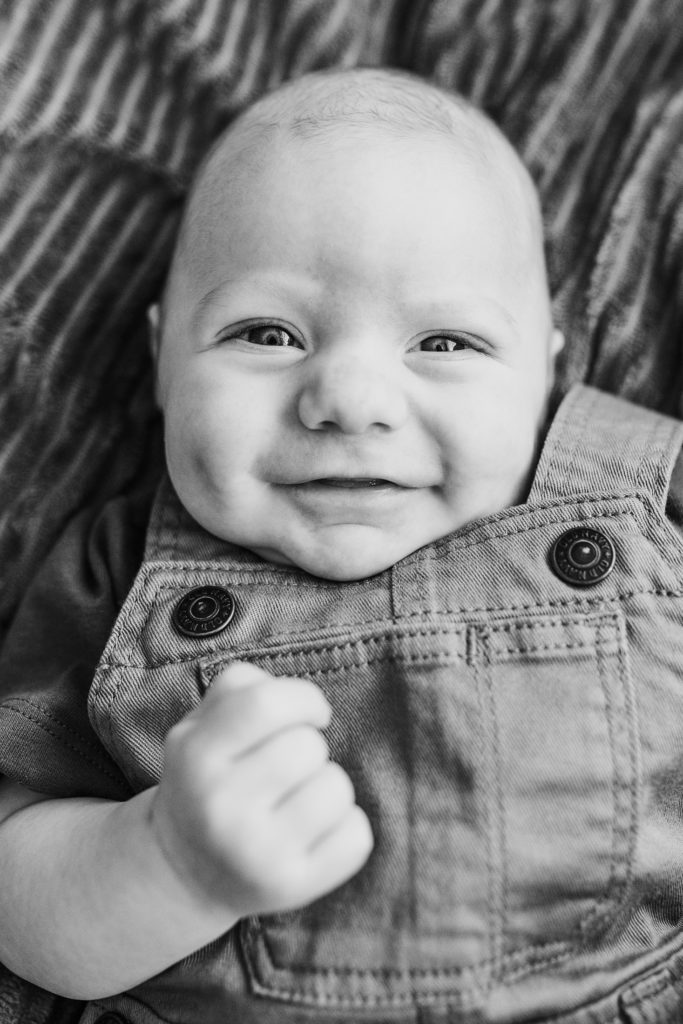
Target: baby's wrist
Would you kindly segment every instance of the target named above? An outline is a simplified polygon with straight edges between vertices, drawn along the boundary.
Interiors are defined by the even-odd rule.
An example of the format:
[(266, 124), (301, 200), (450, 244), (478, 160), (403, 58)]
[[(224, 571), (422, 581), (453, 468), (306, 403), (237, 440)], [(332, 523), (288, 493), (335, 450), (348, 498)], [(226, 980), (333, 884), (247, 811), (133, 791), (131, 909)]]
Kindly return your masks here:
[(217, 901), (214, 893), (210, 893), (198, 883), (197, 874), (173, 852), (155, 813), (158, 787), (152, 787), (128, 801), (129, 809), (134, 812), (131, 827), (136, 835), (133, 845), (140, 860), (141, 871), (159, 897), (174, 905), (179, 913), (184, 914), (217, 930), (216, 934), (229, 930), (236, 922), (239, 917), (224, 900)]

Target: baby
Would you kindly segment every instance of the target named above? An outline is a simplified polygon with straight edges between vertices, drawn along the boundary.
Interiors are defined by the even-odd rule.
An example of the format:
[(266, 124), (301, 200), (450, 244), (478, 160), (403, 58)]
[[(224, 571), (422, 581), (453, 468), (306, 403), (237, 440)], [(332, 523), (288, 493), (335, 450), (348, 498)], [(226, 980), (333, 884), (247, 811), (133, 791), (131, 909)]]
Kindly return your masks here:
[(683, 544), (665, 514), (670, 475), (683, 440), (682, 426), (581, 387), (569, 393), (546, 431), (554, 361), (563, 339), (552, 323), (538, 202), (529, 175), (497, 128), (464, 101), (402, 73), (369, 70), (309, 75), (267, 96), (238, 118), (211, 151), (192, 190), (160, 310), (153, 313), (157, 397), (163, 413), (168, 474), (156, 497), (143, 560), (87, 693), (60, 669), (52, 689), (28, 682), (7, 653), (2, 664), (0, 960), (48, 990), (88, 1001), (82, 1021), (375, 1021), (536, 1020), (565, 1011), (562, 1021), (612, 1021), (654, 969), (670, 971), (672, 993), (681, 956), (681, 855), (670, 856), (682, 828), (666, 784), (680, 758)]

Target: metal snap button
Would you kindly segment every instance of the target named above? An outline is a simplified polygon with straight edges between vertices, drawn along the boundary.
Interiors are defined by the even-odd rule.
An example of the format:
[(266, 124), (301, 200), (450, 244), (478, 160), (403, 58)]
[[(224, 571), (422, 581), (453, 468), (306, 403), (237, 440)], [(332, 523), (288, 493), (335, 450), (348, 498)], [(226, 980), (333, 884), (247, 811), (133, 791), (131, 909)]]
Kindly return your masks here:
[(614, 547), (608, 537), (599, 531), (588, 527), (580, 527), (565, 532), (555, 541), (550, 554), (550, 564), (556, 575), (565, 582), (579, 586), (591, 586), (603, 580), (613, 569), (615, 557)]
[(224, 629), (233, 618), (235, 611), (235, 602), (230, 592), (224, 588), (216, 586), (202, 586), (190, 590), (176, 605), (172, 614), (172, 622), (175, 629), (183, 635), (198, 638), (214, 635)]

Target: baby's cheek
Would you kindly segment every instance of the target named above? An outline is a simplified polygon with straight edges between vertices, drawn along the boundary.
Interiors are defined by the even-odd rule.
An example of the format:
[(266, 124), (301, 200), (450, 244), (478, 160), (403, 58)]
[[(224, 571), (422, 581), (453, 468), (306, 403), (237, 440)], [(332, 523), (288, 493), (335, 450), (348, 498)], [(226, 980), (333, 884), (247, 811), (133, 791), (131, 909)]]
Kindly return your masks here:
[(188, 448), (185, 459), (184, 476), (197, 493), (195, 500), (200, 501), (209, 508), (224, 505), (232, 488), (232, 479), (235, 474), (235, 468), (231, 459), (231, 454), (219, 438), (210, 438), (203, 442), (193, 442)]

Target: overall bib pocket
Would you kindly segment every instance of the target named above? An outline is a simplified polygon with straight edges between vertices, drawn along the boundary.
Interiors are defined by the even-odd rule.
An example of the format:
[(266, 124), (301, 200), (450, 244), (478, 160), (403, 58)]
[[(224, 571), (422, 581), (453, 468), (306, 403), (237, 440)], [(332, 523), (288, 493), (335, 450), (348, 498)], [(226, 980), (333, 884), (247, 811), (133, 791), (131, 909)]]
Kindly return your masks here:
[[(635, 706), (628, 670), (624, 623), (619, 613), (582, 613), (479, 624), (435, 620), (407, 627), (387, 622), (368, 626), (361, 637), (285, 645), (271, 653), (240, 653), (275, 675), (301, 675), (318, 683), (334, 707), (328, 735), (331, 756), (347, 769), (374, 830), (375, 847), (366, 866), (343, 887), (299, 911), (245, 920), (238, 927), (251, 990), (267, 997), (310, 1006), (389, 1007), (445, 999), (464, 1008), (476, 1005), (493, 983), (516, 978), (589, 949), (615, 920), (627, 896), (637, 815), (638, 765)], [(211, 677), (226, 660), (210, 659), (202, 674)]]

